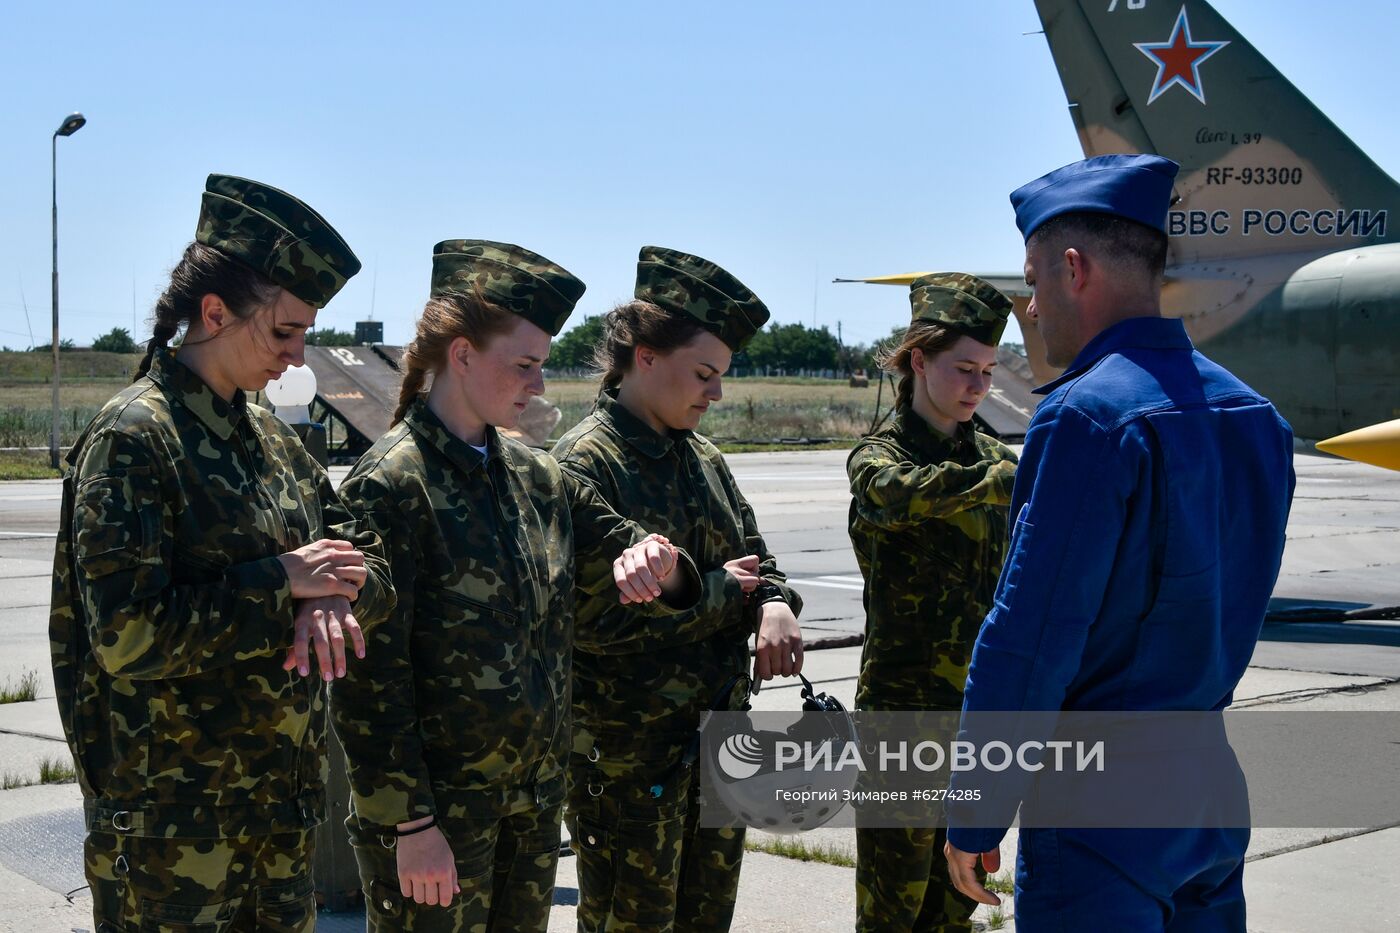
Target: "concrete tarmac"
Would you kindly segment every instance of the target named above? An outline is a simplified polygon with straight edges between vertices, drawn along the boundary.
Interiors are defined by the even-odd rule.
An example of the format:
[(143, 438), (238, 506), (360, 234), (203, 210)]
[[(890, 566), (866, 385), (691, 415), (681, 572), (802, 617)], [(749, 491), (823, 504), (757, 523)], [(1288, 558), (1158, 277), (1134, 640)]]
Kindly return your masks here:
[[(1312, 606), (1312, 620), (1268, 625), (1235, 701), (1240, 708), (1400, 710), (1400, 624), (1384, 619), (1355, 619), (1355, 613), (1400, 605), (1400, 474), (1302, 452), (1294, 458), (1299, 479), (1279, 588), (1280, 609)], [(1251, 931), (1263, 933), (1400, 929), (1400, 808), (1390, 826), (1255, 831), (1246, 872)], [(862, 630), (861, 579), (845, 532), (849, 499), (842, 451), (733, 455), (729, 461), (772, 550), (806, 601), (802, 622), (808, 640), (854, 635)], [(66, 760), (49, 673), (47, 622), (53, 539), (61, 493), (57, 481), (0, 483), (0, 687), (32, 670), (39, 679), (39, 699), (0, 706), (0, 771), (17, 782), (36, 779), (40, 759)], [(78, 792), (72, 784), (0, 790), (0, 933), (88, 930), (92, 924), (85, 892), (62, 896), (80, 886)], [(746, 858), (735, 930), (850, 930), (854, 914), (854, 872), (850, 867), (799, 861), (752, 850)], [(849, 705), (853, 699), (860, 648), (812, 652), (806, 664), (809, 677)], [(550, 929), (572, 930), (576, 888), (572, 859), (564, 858)], [(773, 683), (756, 697), (757, 708), (795, 708), (796, 685)], [(852, 830), (819, 830), (801, 837), (811, 845), (853, 853)], [(324, 916), (321, 930), (363, 929), (363, 921), (354, 915)]]

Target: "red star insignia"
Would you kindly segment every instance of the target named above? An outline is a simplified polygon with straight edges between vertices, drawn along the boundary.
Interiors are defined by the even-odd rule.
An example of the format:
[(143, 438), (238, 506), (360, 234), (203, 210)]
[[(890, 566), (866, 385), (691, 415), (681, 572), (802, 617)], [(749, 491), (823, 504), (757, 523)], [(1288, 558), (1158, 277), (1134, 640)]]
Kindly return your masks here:
[(1157, 73), (1147, 103), (1151, 104), (1172, 86), (1180, 86), (1202, 103), (1206, 103), (1199, 73), (1199, 65), (1230, 43), (1226, 41), (1193, 40), (1185, 6), (1180, 11), (1169, 39), (1164, 42), (1133, 43), (1135, 47), (1157, 65)]

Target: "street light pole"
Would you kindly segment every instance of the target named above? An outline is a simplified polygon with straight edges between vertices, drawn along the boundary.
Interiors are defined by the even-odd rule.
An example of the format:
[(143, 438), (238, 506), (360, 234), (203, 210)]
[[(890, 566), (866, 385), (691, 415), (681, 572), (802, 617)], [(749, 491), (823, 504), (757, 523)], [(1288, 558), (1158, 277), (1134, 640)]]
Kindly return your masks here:
[(84, 125), (86, 120), (82, 114), (75, 112), (66, 118), (51, 138), (52, 218), (52, 341), (51, 345), (53, 370), (52, 379), (52, 419), (50, 445), (50, 464), (53, 469), (59, 469), (60, 392), (59, 321), (59, 291), (56, 184), (56, 141), (59, 136), (70, 136)]

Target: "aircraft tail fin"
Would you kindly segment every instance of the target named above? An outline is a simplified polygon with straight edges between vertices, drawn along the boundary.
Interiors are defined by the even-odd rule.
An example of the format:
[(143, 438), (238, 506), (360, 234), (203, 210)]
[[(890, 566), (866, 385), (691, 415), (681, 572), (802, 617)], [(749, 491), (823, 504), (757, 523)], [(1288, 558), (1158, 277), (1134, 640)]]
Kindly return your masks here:
[(1204, 0), (1037, 0), (1036, 4), (1086, 157), (1113, 152), (1155, 152), (1182, 164), (1170, 221), (1174, 264), (1270, 253), (1332, 250), (1400, 239), (1400, 187)]

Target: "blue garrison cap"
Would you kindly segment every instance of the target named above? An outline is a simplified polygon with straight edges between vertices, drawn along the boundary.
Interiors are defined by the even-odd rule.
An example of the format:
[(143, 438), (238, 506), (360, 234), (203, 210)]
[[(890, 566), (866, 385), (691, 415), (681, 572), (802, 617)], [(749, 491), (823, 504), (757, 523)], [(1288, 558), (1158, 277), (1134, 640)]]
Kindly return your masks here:
[(1179, 170), (1177, 162), (1155, 155), (1114, 154), (1085, 159), (1055, 170), (1015, 190), (1010, 196), (1018, 226), (1026, 240), (1048, 220), (1065, 213), (1082, 212), (1114, 215), (1163, 231), (1170, 202), (1173, 181)]

